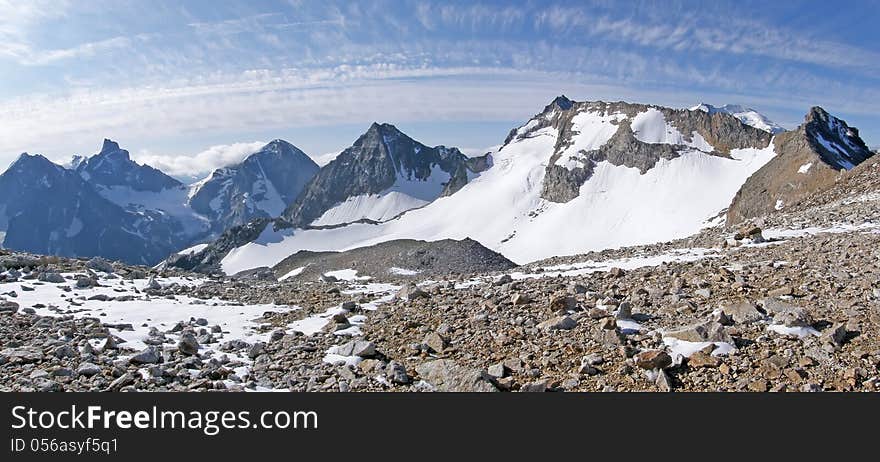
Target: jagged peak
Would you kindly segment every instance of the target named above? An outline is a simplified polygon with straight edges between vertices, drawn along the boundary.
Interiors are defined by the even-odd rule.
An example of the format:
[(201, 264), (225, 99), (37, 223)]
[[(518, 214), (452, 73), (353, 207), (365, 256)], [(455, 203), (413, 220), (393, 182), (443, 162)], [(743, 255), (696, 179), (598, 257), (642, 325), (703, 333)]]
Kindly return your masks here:
[(115, 159), (120, 158), (118, 159), (130, 160), (129, 153), (127, 150), (121, 149), (118, 143), (110, 139), (105, 138), (103, 141), (101, 150), (95, 157), (107, 157)]
[(827, 122), (833, 117), (826, 110), (820, 106), (812, 106), (805, 117), (805, 122), (809, 123), (809, 122), (817, 120)]
[(10, 171), (14, 169), (29, 168), (27, 169), (34, 168), (35, 166), (42, 167), (53, 167), (62, 168), (44, 156), (39, 154), (30, 154), (26, 152), (22, 152), (18, 157), (10, 166), (7, 171)]
[(369, 128), (367, 132), (379, 133), (387, 135), (388, 134), (398, 134), (402, 133), (397, 127), (392, 124), (388, 123), (383, 123), (373, 122)]
[(561, 110), (568, 110), (574, 105), (574, 101), (571, 100), (563, 94), (558, 96), (545, 108), (545, 112), (557, 108)]

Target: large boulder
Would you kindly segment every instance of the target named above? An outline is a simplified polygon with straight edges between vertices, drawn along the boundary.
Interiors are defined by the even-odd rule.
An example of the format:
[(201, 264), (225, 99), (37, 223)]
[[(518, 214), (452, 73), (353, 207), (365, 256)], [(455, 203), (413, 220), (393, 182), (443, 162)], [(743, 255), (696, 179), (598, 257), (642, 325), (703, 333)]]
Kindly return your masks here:
[(489, 376), (480, 370), (460, 365), (453, 360), (445, 359), (440, 359), (421, 364), (415, 369), (421, 379), (433, 386), (437, 391), (444, 392), (494, 392), (498, 390), (492, 382)]

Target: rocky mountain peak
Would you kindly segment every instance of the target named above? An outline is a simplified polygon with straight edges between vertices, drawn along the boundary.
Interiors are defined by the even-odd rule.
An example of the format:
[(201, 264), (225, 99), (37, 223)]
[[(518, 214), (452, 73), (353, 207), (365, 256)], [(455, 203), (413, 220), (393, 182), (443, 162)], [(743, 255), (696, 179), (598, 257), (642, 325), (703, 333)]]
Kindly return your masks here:
[(572, 108), (575, 103), (564, 95), (560, 95), (555, 98), (548, 106), (546, 106), (543, 112), (549, 112), (555, 109), (566, 111)]
[(105, 187), (116, 186), (129, 187), (134, 190), (141, 191), (147, 190), (157, 192), (163, 189), (183, 186), (180, 182), (174, 179), (158, 170), (146, 165), (141, 165), (131, 160), (128, 151), (121, 148), (118, 143), (109, 139), (104, 139), (100, 152), (79, 162), (75, 169), (83, 179), (97, 186)]
[(820, 107), (816, 106), (809, 110), (802, 125), (795, 130), (778, 134), (774, 139), (774, 149), (776, 156), (760, 169), (745, 182), (735, 196), (727, 214), (727, 223), (737, 223), (747, 219), (765, 215), (794, 206), (806, 198), (828, 189), (839, 180), (841, 171), (852, 169), (874, 155), (859, 136), (858, 130)]
[[(475, 166), (469, 165), (468, 158), (457, 149), (443, 146), (429, 147), (414, 140), (390, 124), (374, 122), (363, 135), (320, 171), (297, 199), (283, 214), (283, 218), (295, 226), (306, 226), (316, 222), (323, 224), (337, 224), (337, 220), (351, 222), (363, 219), (384, 220), (410, 209), (423, 205), (443, 195), (452, 194), (468, 182), (468, 172), (477, 173)], [(378, 214), (365, 204), (388, 199), (383, 213)], [(333, 223), (318, 219), (333, 208)]]
[(33, 155), (26, 152), (24, 152), (12, 163), (7, 171), (8, 172), (16, 171), (17, 172), (27, 172), (44, 173), (47, 169), (54, 170), (58, 168), (58, 166), (42, 155), (36, 154)]
[(211, 219), (214, 233), (219, 233), (231, 227), (241, 225), (255, 219), (277, 217), (299, 194), (305, 185), (319, 169), (318, 165), (302, 151), (292, 144), (277, 138), (248, 156), (241, 163), (215, 170), (210, 176), (195, 185), (189, 196), (189, 205), (197, 212)]
[(128, 156), (128, 152), (121, 149), (118, 143), (112, 140), (108, 139), (104, 139), (103, 142), (102, 147), (98, 155), (107, 155), (120, 153), (124, 153), (127, 158)]
[(852, 168), (873, 155), (871, 151), (860, 137), (858, 129), (850, 126), (843, 120), (831, 115), (821, 107), (815, 106), (806, 114), (804, 124), (800, 127), (814, 148), (819, 154), (821, 160), (836, 170), (848, 170)]

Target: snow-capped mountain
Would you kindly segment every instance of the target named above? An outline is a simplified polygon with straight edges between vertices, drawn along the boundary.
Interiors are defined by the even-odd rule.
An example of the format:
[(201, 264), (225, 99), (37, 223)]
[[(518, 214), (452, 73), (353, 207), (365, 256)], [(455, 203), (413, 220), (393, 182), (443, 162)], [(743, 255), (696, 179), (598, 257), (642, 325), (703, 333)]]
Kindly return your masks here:
[(276, 140), (237, 165), (215, 171), (211, 176), (190, 187), (154, 168), (131, 161), (129, 153), (112, 140), (104, 140), (101, 150), (93, 156), (78, 156), (66, 166), (58, 165), (41, 156), (22, 155), (0, 178), (0, 245), (6, 248), (66, 256), (99, 256), (141, 264), (155, 264), (171, 254), (219, 235), (228, 227), (245, 223), (257, 218), (277, 217), (296, 196), (319, 168), (303, 153), (285, 141)]
[(23, 154), (0, 177), (0, 241), (3, 247), (50, 255), (77, 256), (101, 255), (108, 258), (143, 263), (155, 261), (163, 257), (174, 245), (162, 243), (171, 241), (164, 222), (158, 217), (150, 217), (126, 211), (103, 197), (77, 173), (55, 164), (42, 156)]
[(139, 164), (131, 160), (128, 151), (120, 148), (116, 142), (105, 138), (100, 152), (92, 156), (76, 160), (71, 165), (75, 165), (75, 171), (103, 197), (126, 210), (144, 216), (144, 225), (154, 222), (168, 222), (175, 245), (187, 245), (192, 238), (205, 236), (211, 228), (211, 223), (204, 217), (195, 212), (188, 204), (188, 187), (177, 180), (150, 166)]
[(477, 175), (482, 167), (480, 158), (470, 159), (455, 148), (425, 146), (404, 134), (392, 125), (374, 123), (356, 142), (323, 167), (307, 185), (302, 193), (283, 214), (283, 218), (295, 226), (334, 226), (361, 221), (382, 222), (392, 219), (407, 211), (424, 206), (438, 198), (452, 194)]
[(774, 150), (778, 155), (749, 178), (735, 196), (728, 213), (728, 222), (734, 223), (794, 205), (802, 199), (832, 186), (838, 180), (840, 171), (849, 170), (874, 155), (859, 136), (858, 129), (848, 126), (846, 122), (831, 115), (820, 107), (813, 107), (805, 117), (804, 123), (795, 130), (782, 133), (774, 138)]
[(258, 218), (274, 218), (280, 216), (287, 206), (292, 203), (319, 169), (318, 165), (298, 148), (283, 140), (274, 140), (249, 156), (239, 164), (214, 170), (207, 178), (193, 185), (189, 194), (188, 203), (194, 211), (209, 219), (214, 232), (219, 233), (230, 227), (244, 224)]
[(710, 114), (719, 113), (724, 113), (732, 115), (747, 125), (775, 134), (785, 131), (785, 129), (772, 121), (767, 117), (754, 109), (734, 104), (729, 104), (718, 107), (705, 103), (701, 103), (689, 109), (693, 111), (702, 111)]
[(657, 242), (690, 235), (705, 226), (725, 208), (746, 179), (775, 156), (770, 133), (745, 124), (735, 116), (722, 112), (680, 110), (641, 104), (572, 101), (560, 96), (525, 124), (512, 131), (501, 148), (484, 161), (488, 168), (453, 194), (437, 198), (428, 204), (381, 223), (363, 222), (324, 229), (302, 225), (327, 210), (313, 212), (293, 228), (282, 222), (248, 228), (248, 237), (260, 232), (259, 237), (231, 244), (229, 239), (224, 241), (220, 267), (229, 274), (250, 268), (273, 265), (298, 250), (343, 250), (404, 238), (431, 240), (471, 238), (519, 263), (543, 258), (635, 244)]
[(83, 179), (90, 183), (106, 189), (120, 187), (136, 191), (144, 191), (157, 192), (174, 187), (183, 186), (180, 182), (156, 169), (146, 165), (141, 165), (131, 160), (128, 151), (120, 148), (117, 142), (105, 138), (100, 152), (87, 158), (75, 157), (71, 164)]

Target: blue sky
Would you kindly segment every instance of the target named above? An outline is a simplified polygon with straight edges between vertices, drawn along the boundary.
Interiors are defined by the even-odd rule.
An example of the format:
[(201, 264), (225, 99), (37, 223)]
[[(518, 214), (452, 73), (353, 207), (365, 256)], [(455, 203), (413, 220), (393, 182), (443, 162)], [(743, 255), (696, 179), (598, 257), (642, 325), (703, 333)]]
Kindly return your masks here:
[(373, 121), (390, 122), (424, 143), (453, 145), (476, 151), (500, 143), (510, 129), (527, 119), (560, 93), (578, 100), (622, 100), (685, 107), (704, 101), (714, 104), (739, 103), (754, 107), (784, 126), (795, 127), (811, 105), (820, 105), (858, 127), (869, 145), (880, 145), (880, 27), (880, 2), (761, 2), (487, 1), (200, 1), (0, 0), (0, 168), (22, 152), (41, 153), (58, 160), (97, 150), (103, 137), (115, 138), (137, 158), (182, 175), (207, 170), (240, 157), (259, 142), (283, 137), (315, 157), (345, 148)]

